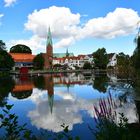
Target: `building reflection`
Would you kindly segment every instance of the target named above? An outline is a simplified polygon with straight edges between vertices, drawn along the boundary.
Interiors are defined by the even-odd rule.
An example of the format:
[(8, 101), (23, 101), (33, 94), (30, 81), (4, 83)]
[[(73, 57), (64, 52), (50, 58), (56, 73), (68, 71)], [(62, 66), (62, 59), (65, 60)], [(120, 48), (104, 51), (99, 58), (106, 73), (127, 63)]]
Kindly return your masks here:
[(32, 93), (32, 91), (34, 87), (34, 85), (32, 81), (29, 77), (25, 75), (26, 76), (21, 76), (17, 78), (14, 78), (15, 82), (15, 85), (12, 91), (11, 90), (11, 95), (16, 98), (18, 99), (22, 99), (30, 97)]

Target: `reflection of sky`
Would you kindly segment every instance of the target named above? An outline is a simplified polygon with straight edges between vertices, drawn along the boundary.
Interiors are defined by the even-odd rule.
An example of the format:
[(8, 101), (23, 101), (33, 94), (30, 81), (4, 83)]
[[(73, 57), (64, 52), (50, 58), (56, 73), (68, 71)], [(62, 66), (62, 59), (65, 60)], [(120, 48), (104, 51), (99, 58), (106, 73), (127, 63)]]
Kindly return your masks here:
[[(55, 99), (53, 107), (53, 112), (51, 115), (48, 100), (48, 98), (44, 99), (44, 91), (40, 91), (36, 89), (35, 89), (30, 99), (36, 104), (36, 108), (33, 110), (28, 112), (28, 116), (31, 118), (32, 124), (36, 126), (37, 128), (41, 128), (51, 130), (55, 132), (58, 132), (62, 130), (61, 126), (60, 125), (64, 123), (69, 126), (69, 127), (71, 131), (75, 124), (81, 124), (85, 121), (89, 122), (87, 121), (89, 120), (83, 120), (83, 116), (84, 115), (79, 112), (84, 111), (86, 115), (90, 116), (90, 118), (93, 118), (93, 105), (99, 106), (98, 105), (98, 99), (101, 97), (105, 97), (105, 95), (104, 95), (100, 93), (100, 94), (95, 90), (92, 89), (92, 91), (91, 90), (92, 87), (88, 86), (79, 86), (77, 85), (72, 88), (71, 89), (70, 87), (68, 92), (66, 87), (62, 88), (55, 88)], [(137, 121), (136, 111), (135, 110), (136, 108), (134, 103), (127, 102), (121, 106), (120, 105), (120, 101), (116, 99), (116, 104), (118, 105), (117, 112), (123, 112), (128, 119), (129, 117), (129, 122), (132, 122)], [(90, 91), (92, 92), (87, 92)]]
[[(102, 93), (92, 87), (92, 85), (79, 85), (77, 84), (69, 87), (65, 85), (65, 86), (61, 84), (61, 86), (56, 85), (54, 88), (54, 92), (53, 111), (51, 115), (48, 97), (48, 91), (46, 90), (40, 90), (36, 88), (33, 89), (33, 92), (31, 96), (25, 99), (19, 100), (11, 96), (9, 96), (9, 101), (7, 102), (14, 104), (14, 110), (19, 117), (20, 123), (22, 124), (27, 121), (29, 127), (32, 129), (38, 128), (38, 129), (42, 128), (43, 129), (51, 130), (55, 132), (58, 132), (62, 130), (61, 124), (66, 123), (64, 124), (69, 125), (69, 129), (75, 132), (79, 131), (79, 134), (85, 131), (89, 131), (86, 124), (90, 124), (94, 125), (93, 116), (93, 105), (99, 106), (98, 105), (98, 99), (105, 97), (107, 97), (108, 93)], [(121, 102), (121, 104), (119, 100), (116, 100), (117, 106), (118, 104), (117, 112), (123, 112), (128, 119), (129, 117), (129, 122), (132, 122), (137, 121), (136, 110), (135, 112), (136, 108), (134, 102), (128, 98), (126, 102), (125, 103)], [(123, 86), (118, 85), (114, 84), (116, 85), (112, 88), (111, 86), (108, 86), (107, 91), (111, 92), (113, 96), (111, 97), (119, 98), (118, 93), (120, 94), (124, 93), (125, 90)], [(88, 130), (84, 130), (84, 128), (86, 129)]]

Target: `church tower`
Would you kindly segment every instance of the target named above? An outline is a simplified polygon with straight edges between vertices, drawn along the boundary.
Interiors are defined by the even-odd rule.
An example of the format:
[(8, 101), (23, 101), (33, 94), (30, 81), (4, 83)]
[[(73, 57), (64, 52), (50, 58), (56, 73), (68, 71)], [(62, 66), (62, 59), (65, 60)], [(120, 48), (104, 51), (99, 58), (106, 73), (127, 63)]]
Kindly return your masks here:
[(53, 57), (53, 49), (52, 38), (50, 28), (50, 26), (48, 30), (47, 40), (46, 49), (46, 53), (51, 57)]
[(45, 60), (45, 67), (46, 69), (50, 69), (52, 67), (53, 57), (53, 49), (52, 38), (50, 28), (49, 26), (47, 37), (46, 49)]

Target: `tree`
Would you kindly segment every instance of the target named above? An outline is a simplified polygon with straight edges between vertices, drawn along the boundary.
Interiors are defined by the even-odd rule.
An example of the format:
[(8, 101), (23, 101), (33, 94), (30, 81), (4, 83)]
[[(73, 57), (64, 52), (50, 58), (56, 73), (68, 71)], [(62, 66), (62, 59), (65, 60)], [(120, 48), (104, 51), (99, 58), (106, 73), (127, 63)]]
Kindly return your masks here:
[(0, 50), (5, 50), (6, 49), (5, 45), (6, 46), (4, 42), (1, 40), (0, 41)]
[(37, 69), (43, 69), (45, 60), (44, 59), (44, 58), (41, 53), (37, 55), (36, 56), (33, 61), (34, 68)]
[(105, 69), (107, 65), (108, 61), (108, 57), (106, 51), (106, 49), (105, 48), (101, 48), (100, 50), (100, 48), (95, 52), (93, 53), (94, 63), (95, 63), (95, 67), (98, 67), (100, 69)]
[(135, 69), (140, 69), (140, 61), (139, 63), (140, 59), (140, 37), (139, 34), (135, 41), (136, 45), (136, 49), (134, 51), (132, 58), (133, 65)]
[(117, 65), (120, 66), (129, 66), (130, 62), (130, 58), (129, 55), (126, 55), (122, 52), (118, 54), (117, 57)]
[(91, 69), (92, 67), (90, 63), (89, 62), (85, 62), (83, 66), (83, 69)]
[(27, 53), (31, 54), (32, 53), (31, 49), (27, 46), (22, 44), (18, 44), (16, 45), (11, 47), (10, 49), (10, 53)]
[(14, 61), (10, 54), (8, 53), (4, 50), (0, 50), (0, 70), (2, 70), (3, 71), (12, 69), (12, 68), (14, 65)]

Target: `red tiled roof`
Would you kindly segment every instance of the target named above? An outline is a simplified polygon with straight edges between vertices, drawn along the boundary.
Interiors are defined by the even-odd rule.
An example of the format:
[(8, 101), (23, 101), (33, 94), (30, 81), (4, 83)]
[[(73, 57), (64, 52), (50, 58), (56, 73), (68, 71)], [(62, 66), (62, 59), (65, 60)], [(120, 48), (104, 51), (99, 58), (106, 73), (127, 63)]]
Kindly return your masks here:
[(8, 53), (11, 55), (15, 62), (32, 62), (35, 56), (35, 55), (24, 53)]

